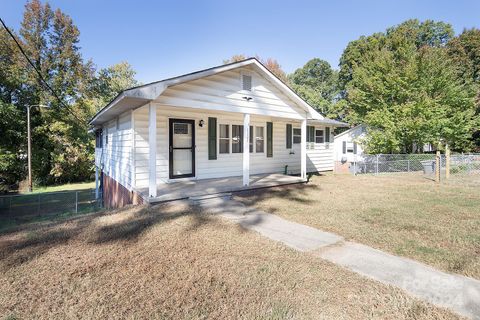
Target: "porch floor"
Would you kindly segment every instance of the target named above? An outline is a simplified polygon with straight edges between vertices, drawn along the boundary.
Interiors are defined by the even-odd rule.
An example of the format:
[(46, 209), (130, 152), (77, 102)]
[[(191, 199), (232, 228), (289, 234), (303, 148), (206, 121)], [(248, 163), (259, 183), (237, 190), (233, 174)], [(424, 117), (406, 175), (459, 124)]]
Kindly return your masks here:
[(306, 182), (300, 177), (273, 173), (275, 174), (253, 175), (250, 176), (250, 185), (247, 187), (242, 186), (243, 179), (242, 176), (221, 178), (197, 180), (184, 180), (157, 185), (157, 197), (153, 198), (148, 198), (148, 188), (142, 188), (137, 191), (150, 203), (152, 203), (182, 199), (237, 191), (248, 190)]

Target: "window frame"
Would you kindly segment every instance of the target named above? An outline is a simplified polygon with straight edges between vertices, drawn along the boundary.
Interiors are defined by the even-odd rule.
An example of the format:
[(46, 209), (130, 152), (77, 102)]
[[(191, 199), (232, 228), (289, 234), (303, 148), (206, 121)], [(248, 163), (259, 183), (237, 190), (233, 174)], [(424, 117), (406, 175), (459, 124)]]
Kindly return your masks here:
[[(325, 129), (319, 129), (315, 128), (315, 143), (318, 144), (324, 144), (325, 142)], [(320, 142), (318, 142), (317, 138), (321, 138), (323, 140)], [(323, 133), (320, 135), (318, 135), (318, 131), (319, 132)]]
[[(239, 154), (243, 153), (244, 147), (243, 124), (237, 121), (227, 122), (220, 123), (218, 120), (217, 125), (217, 154), (220, 155)], [(250, 125), (249, 132), (249, 153), (261, 155), (262, 154), (266, 155), (266, 125)], [(240, 139), (241, 151), (234, 152), (234, 126), (241, 128), (240, 135)], [(220, 148), (222, 140), (228, 141), (228, 146), (229, 152), (220, 152)], [(228, 126), (228, 137), (221, 137), (221, 126)], [(257, 141), (263, 141), (262, 147), (261, 149), (257, 149)], [(257, 135), (257, 131), (261, 130), (263, 135)]]
[[(265, 126), (256, 126), (254, 127), (255, 139), (255, 153), (256, 153), (260, 154), (265, 153), (265, 131)], [(262, 141), (262, 151), (258, 151), (258, 148), (257, 141)], [(261, 129), (262, 130), (262, 134), (261, 139), (259, 139), (260, 137), (257, 132), (257, 129)]]
[[(231, 152), (232, 154), (243, 153), (243, 132), (244, 126), (242, 125), (235, 124), (231, 124)], [(234, 126), (239, 128), (239, 141), (237, 142), (235, 142), (235, 145), (239, 145), (239, 151), (234, 151), (234, 140), (237, 137), (234, 137)]]
[[(292, 129), (292, 145), (297, 144), (301, 144), (301, 129), (302, 128), (294, 127)], [(295, 137), (299, 137), (299, 141), (297, 142), (295, 142)], [(300, 133), (299, 134), (295, 134), (295, 130), (299, 130)]]
[[(230, 154), (232, 149), (230, 145), (231, 145), (231, 134), (230, 129), (231, 131), (231, 126), (230, 124), (220, 123), (218, 125), (218, 153), (221, 154)], [(222, 152), (221, 149), (221, 140), (226, 140), (228, 143), (228, 152)], [(227, 126), (227, 133), (228, 137), (222, 137), (222, 133), (221, 126)]]
[(354, 142), (347, 142), (346, 145), (346, 154), (354, 154)]

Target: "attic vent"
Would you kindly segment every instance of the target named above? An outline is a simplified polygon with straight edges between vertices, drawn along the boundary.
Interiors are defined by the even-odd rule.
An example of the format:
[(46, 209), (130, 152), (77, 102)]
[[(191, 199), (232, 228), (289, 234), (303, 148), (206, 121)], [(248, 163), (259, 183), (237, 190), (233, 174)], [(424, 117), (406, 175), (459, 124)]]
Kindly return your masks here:
[(247, 91), (251, 91), (252, 89), (252, 76), (248, 75), (242, 75), (242, 89)]

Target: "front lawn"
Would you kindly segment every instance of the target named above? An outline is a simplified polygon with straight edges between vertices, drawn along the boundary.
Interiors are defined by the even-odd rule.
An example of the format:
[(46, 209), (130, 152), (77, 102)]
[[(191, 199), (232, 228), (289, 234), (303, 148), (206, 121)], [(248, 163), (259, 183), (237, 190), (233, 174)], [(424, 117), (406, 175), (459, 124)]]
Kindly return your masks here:
[[(95, 187), (95, 180), (90, 182), (68, 183), (59, 185), (43, 186), (34, 186), (33, 189), (32, 193), (42, 193), (51, 192), (70, 191), (77, 190), (94, 189)], [(24, 193), (28, 194), (28, 192), (21, 192)]]
[(20, 226), (17, 231), (0, 234), (0, 315), (12, 319), (64, 319), (68, 318), (109, 319), (337, 319), (454, 319), (459, 318), (446, 310), (437, 308), (408, 296), (401, 291), (367, 279), (306, 253), (300, 253), (217, 217), (200, 213), (198, 209), (182, 202), (174, 202), (151, 208), (137, 207), (104, 214), (93, 214), (74, 217), (64, 221), (52, 221)]
[(358, 242), (399, 255), (415, 259), (452, 273), (457, 273), (480, 279), (480, 192), (476, 186), (457, 183), (444, 183), (437, 185), (417, 174), (362, 175), (358, 176), (329, 174), (321, 176), (314, 176), (308, 185), (268, 189), (240, 195), (237, 199), (283, 217), (287, 219), (339, 234), (348, 240)]

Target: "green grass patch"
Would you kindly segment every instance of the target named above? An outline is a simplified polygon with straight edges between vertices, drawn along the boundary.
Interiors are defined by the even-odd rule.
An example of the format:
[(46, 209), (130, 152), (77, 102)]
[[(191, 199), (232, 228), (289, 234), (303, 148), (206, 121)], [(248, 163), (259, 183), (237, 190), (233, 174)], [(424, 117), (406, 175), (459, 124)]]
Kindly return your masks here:
[[(80, 190), (91, 189), (95, 188), (95, 181), (90, 181), (92, 182), (71, 183), (58, 185), (48, 186), (34, 186), (33, 189), (32, 193), (36, 193), (57, 192), (63, 191)], [(27, 192), (20, 192), (23, 193), (29, 193)]]

